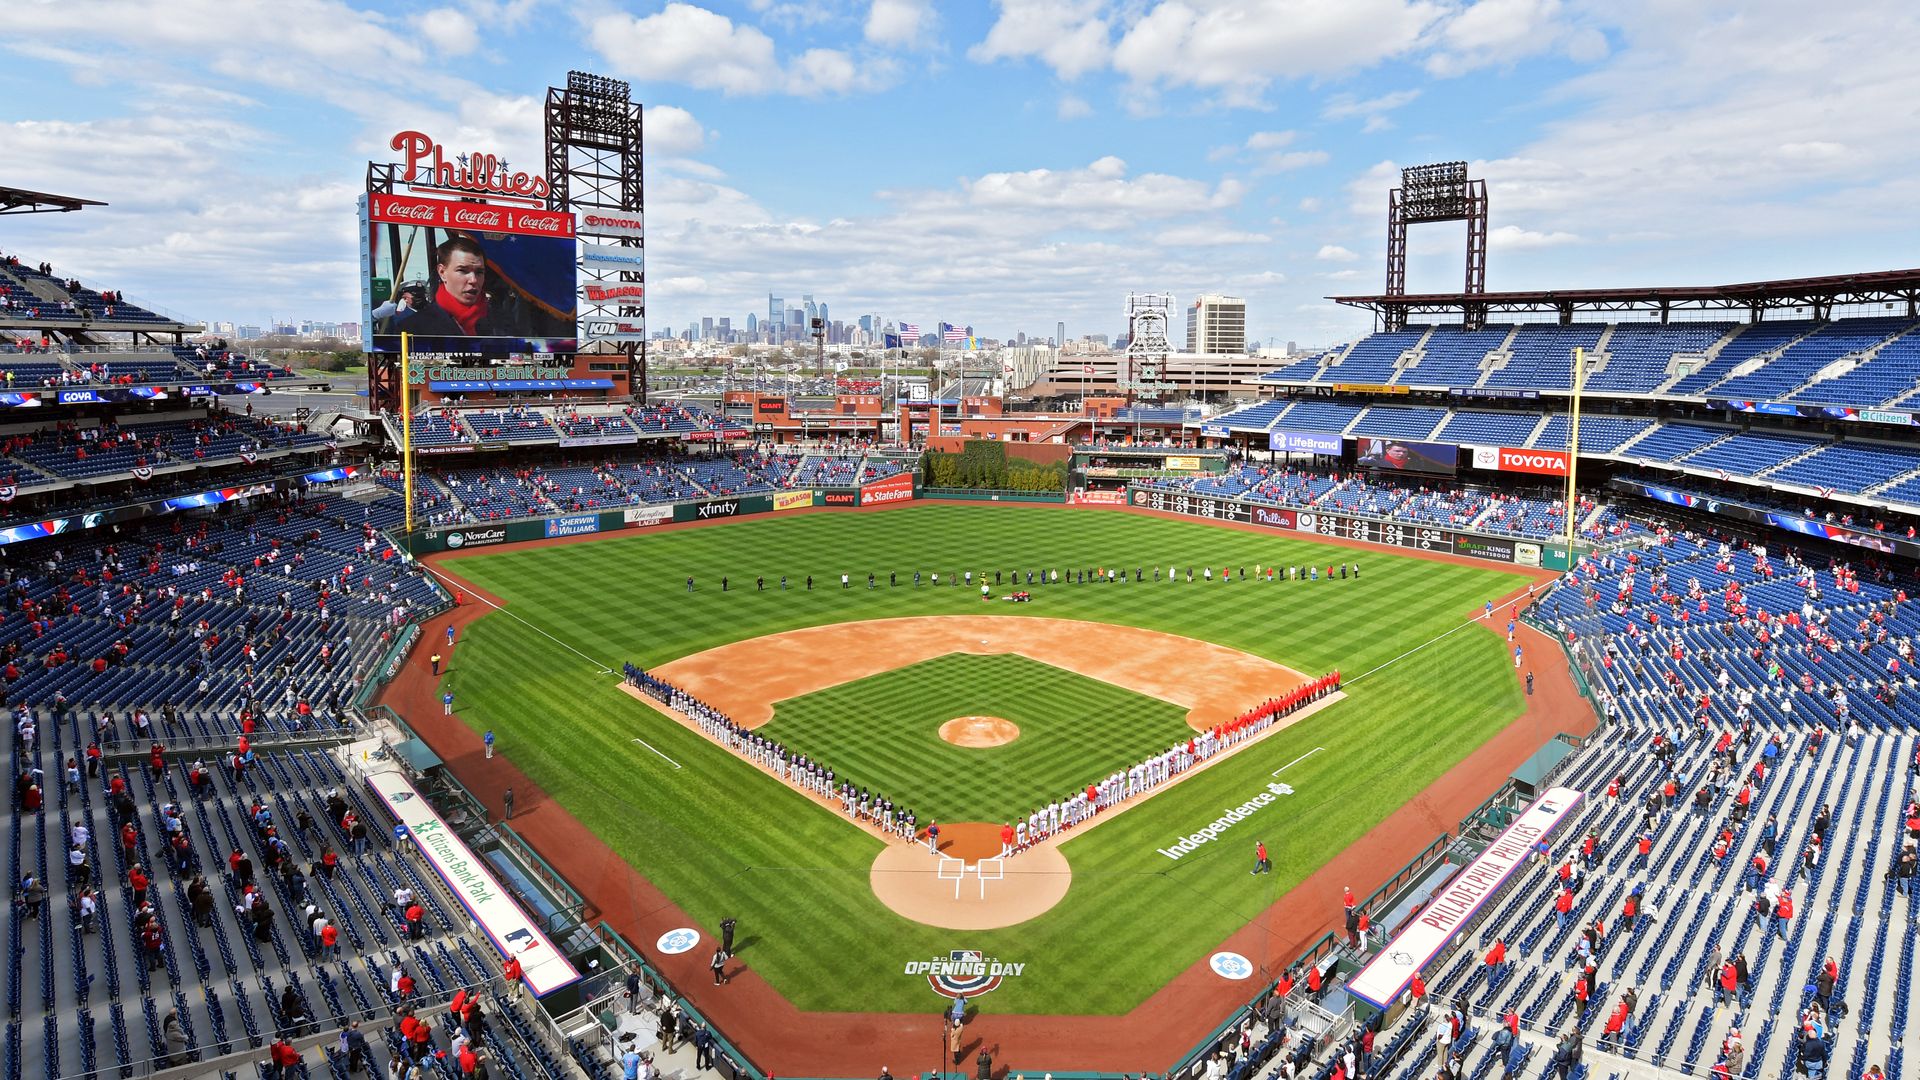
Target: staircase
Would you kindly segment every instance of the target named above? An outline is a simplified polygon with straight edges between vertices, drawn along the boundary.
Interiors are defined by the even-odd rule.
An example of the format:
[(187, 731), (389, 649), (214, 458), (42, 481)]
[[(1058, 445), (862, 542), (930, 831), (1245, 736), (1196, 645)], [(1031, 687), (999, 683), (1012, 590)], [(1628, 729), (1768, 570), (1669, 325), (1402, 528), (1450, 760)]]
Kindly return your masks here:
[(1513, 358), (1512, 347), (1521, 327), (1517, 322), (1510, 329), (1508, 334), (1498, 347), (1488, 352), (1481, 365), (1481, 374), (1474, 384), (1477, 387), (1484, 386), (1491, 374), (1507, 366)]
[[(1668, 361), (1668, 378), (1655, 388), (1654, 393), (1666, 393), (1672, 385), (1691, 374), (1711, 364), (1728, 345), (1754, 324), (1742, 323), (1734, 326), (1732, 330), (1722, 336), (1704, 351), (1699, 353), (1674, 353)], [(1692, 365), (1683, 369), (1680, 365), (1695, 361)]]
[(1604, 371), (1611, 358), (1608, 346), (1618, 324), (1608, 323), (1604, 328), (1594, 347), (1588, 354), (1585, 375), (1589, 378)]
[(1821, 330), (1832, 324), (1828, 322), (1817, 322), (1810, 330), (1778, 346), (1755, 355), (1740, 363), (1702, 390), (1711, 391), (1730, 380), (1750, 374), (1777, 359), (1787, 351)]
[(1397, 359), (1385, 382), (1390, 384), (1396, 382), (1403, 371), (1407, 368), (1417, 366), (1424, 357), (1426, 347), (1437, 327), (1430, 324), (1421, 337), (1414, 345), (1403, 351)]

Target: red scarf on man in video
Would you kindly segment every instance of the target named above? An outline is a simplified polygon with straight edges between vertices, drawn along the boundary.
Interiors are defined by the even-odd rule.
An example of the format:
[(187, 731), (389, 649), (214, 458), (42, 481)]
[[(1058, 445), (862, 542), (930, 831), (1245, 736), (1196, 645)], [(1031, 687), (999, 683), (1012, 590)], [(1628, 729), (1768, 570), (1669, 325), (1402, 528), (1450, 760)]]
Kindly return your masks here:
[(463, 303), (451, 294), (446, 285), (442, 282), (438, 287), (435, 298), (435, 305), (451, 315), (466, 335), (472, 336), (477, 333), (477, 322), (488, 314), (489, 309), (487, 297), (483, 293), (477, 303), (470, 305)]

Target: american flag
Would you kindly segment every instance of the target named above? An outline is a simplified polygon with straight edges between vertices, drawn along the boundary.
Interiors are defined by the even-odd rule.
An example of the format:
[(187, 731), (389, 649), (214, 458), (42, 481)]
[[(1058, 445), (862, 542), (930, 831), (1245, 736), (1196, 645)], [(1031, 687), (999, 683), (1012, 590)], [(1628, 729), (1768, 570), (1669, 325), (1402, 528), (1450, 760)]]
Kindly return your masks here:
[(950, 344), (961, 344), (966, 341), (967, 335), (964, 329), (947, 324), (942, 324), (943, 343)]
[(901, 323), (899, 327), (899, 333), (904, 342), (916, 342), (920, 336), (920, 330), (917, 324)]

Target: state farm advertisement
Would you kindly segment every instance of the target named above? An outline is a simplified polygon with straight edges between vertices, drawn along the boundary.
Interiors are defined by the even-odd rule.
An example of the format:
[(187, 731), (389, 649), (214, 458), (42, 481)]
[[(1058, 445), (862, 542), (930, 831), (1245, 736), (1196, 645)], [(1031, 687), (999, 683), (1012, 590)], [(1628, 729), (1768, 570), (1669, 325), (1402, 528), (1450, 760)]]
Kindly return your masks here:
[(912, 473), (905, 472), (864, 486), (860, 490), (860, 504), (865, 505), (872, 505), (912, 499), (914, 495), (913, 488), (914, 478)]
[(1568, 471), (1567, 453), (1561, 451), (1538, 449), (1533, 450), (1507, 447), (1476, 447), (1473, 451), (1473, 467), (1480, 469), (1557, 476), (1566, 476)]

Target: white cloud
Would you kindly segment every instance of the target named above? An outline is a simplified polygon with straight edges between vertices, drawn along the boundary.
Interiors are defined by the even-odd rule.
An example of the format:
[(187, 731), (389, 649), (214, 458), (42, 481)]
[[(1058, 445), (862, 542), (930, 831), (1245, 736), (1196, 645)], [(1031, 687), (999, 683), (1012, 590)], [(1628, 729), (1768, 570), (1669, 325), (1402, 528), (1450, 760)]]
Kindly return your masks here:
[(1509, 63), (1532, 56), (1558, 52), (1580, 63), (1593, 63), (1608, 53), (1606, 37), (1596, 29), (1577, 25), (1561, 0), (1477, 0), (1473, 5), (1446, 22), (1438, 34), (1439, 49), (1427, 61), (1428, 72), (1443, 77), (1459, 75), (1481, 67)]
[(1080, 119), (1093, 115), (1094, 110), (1092, 106), (1082, 98), (1071, 94), (1066, 94), (1059, 99), (1056, 110), (1057, 118), (1064, 121)]
[(1086, 72), (1107, 66), (1111, 46), (1109, 23), (1102, 13), (1104, 0), (994, 0), (999, 15), (984, 40), (969, 49), (969, 58), (984, 63), (1002, 59), (1038, 58), (1064, 79), (1071, 80)]
[(420, 33), (434, 46), (435, 54), (441, 57), (459, 57), (472, 52), (479, 44), (478, 28), (472, 18), (457, 9), (449, 8), (431, 9), (415, 18)]
[(756, 27), (736, 23), (725, 16), (695, 5), (675, 0), (656, 13), (642, 18), (610, 11), (593, 17), (587, 24), (589, 41), (616, 73), (637, 79), (677, 82), (700, 89), (746, 95), (782, 92), (803, 96), (848, 93), (876, 89), (889, 83), (898, 69), (882, 57), (858, 63), (847, 51), (813, 47), (781, 66), (773, 39)]
[(913, 45), (924, 41), (933, 28), (935, 14), (931, 4), (925, 0), (873, 0), (864, 27), (864, 38), (871, 43), (884, 46)]
[(681, 155), (697, 151), (705, 145), (706, 133), (703, 127), (687, 110), (674, 106), (661, 105), (644, 107), (642, 119), (645, 148), (648, 154)]
[(1350, 262), (1357, 260), (1359, 256), (1354, 252), (1342, 246), (1330, 244), (1321, 246), (1315, 257), (1321, 261)]
[(1580, 238), (1573, 233), (1561, 231), (1534, 231), (1511, 225), (1491, 229), (1488, 236), (1488, 244), (1491, 249), (1524, 250), (1552, 247), (1578, 242)]
[(1266, 173), (1278, 173), (1323, 164), (1330, 160), (1330, 154), (1323, 150), (1303, 150), (1283, 152), (1271, 155), (1260, 164), (1259, 171)]
[(1391, 92), (1367, 99), (1360, 99), (1351, 94), (1336, 94), (1329, 98), (1322, 111), (1322, 117), (1329, 120), (1341, 120), (1364, 118), (1362, 133), (1373, 133), (1390, 129), (1395, 125), (1388, 114), (1417, 100), (1422, 92), (1418, 88)]
[(1264, 151), (1275, 150), (1290, 145), (1297, 137), (1297, 132), (1290, 130), (1283, 131), (1265, 131), (1252, 133), (1245, 141), (1244, 148), (1253, 151)]
[[(1237, 181), (1225, 180), (1212, 187), (1201, 181), (1154, 173), (1128, 178), (1125, 160), (1107, 155), (1080, 169), (990, 173), (962, 183), (968, 202), (975, 206), (1104, 215), (1119, 210), (1130, 216), (1167, 216), (1226, 208), (1238, 202), (1245, 190)], [(1118, 227), (1125, 222), (1113, 219), (1104, 227)]]

